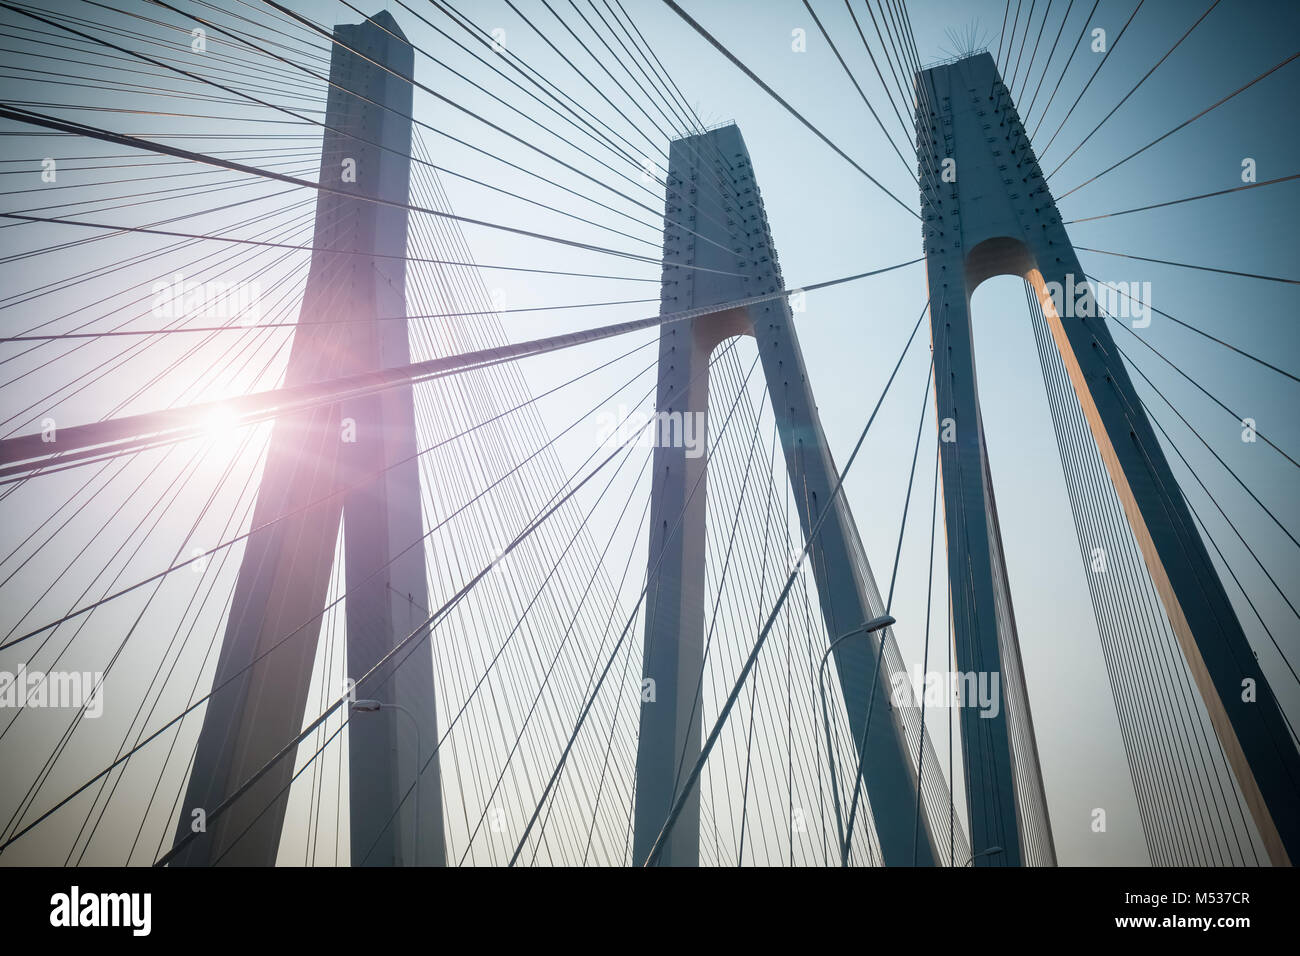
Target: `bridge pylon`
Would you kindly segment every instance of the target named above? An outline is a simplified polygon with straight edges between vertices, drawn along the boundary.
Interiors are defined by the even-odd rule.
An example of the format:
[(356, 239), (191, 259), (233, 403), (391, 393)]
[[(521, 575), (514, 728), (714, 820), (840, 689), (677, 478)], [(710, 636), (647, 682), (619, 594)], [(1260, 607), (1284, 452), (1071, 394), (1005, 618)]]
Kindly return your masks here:
[[(744, 334), (755, 338), (805, 539), (825, 508), (831, 508), (810, 556), (826, 628), (833, 639), (884, 612), (845, 496), (832, 494), (838, 474), (824, 435), (786, 297), (661, 327), (656, 412), (697, 416), (707, 424), (710, 355), (724, 339)], [(644, 642), (643, 678), (655, 680), (655, 700), (642, 702), (637, 763), (633, 863), (640, 866), (648, 857), (685, 778), (701, 752), (701, 681), (705, 620), (706, 458), (659, 440), (654, 450)], [(663, 314), (776, 292), (785, 288), (748, 152), (734, 123), (673, 141), (670, 146), (665, 219), (662, 309)], [(833, 653), (853, 739), (862, 741), (869, 708), (874, 710), (862, 760), (862, 778), (886, 864), (912, 865), (917, 786), (915, 746), (909, 746), (891, 692), (886, 665), (877, 673), (877, 636), (840, 642)], [(699, 865), (699, 790), (696, 786), (669, 836), (658, 863), (667, 866)], [(939, 859), (935, 830), (922, 809), (915, 863), (933, 866)]]
[[(1300, 854), (1300, 762), (1275, 697), (1256, 660), (1101, 314), (1091, 307), (1074, 308), (1087, 281), (995, 60), (986, 52), (927, 69), (917, 75), (917, 135), (939, 419), (951, 419), (952, 441), (941, 442), (941, 462), (957, 663), (963, 671), (1002, 670), (1002, 687), (1019, 689), (993, 720), (966, 706), (960, 710), (971, 842), (975, 853), (996, 845), (1004, 851), (975, 859), (976, 866), (1052, 862), (1050, 849), (1025, 839), (1031, 825), (1047, 819), (1008, 585), (979, 405), (970, 308), (971, 295), (984, 279), (1005, 274), (1023, 277), (1036, 292), (1064, 366), (1216, 733), (1273, 864), (1286, 865)], [(1030, 744), (1015, 751), (1010, 744), (1019, 720)], [(1255, 696), (1242, 693), (1249, 680)]]
[[(283, 758), (194, 840), (195, 821), (226, 799), (301, 731), (339, 531), (343, 523), (347, 672), (355, 682), (426, 619), (428, 606), (413, 397), (409, 386), (279, 417), (275, 423), (242, 562), (175, 840), (190, 840), (175, 860), (176, 865), (275, 865), (295, 761)], [(321, 184), (381, 203), (325, 191), (318, 192), (312, 261), (285, 378), (288, 387), (410, 362), (406, 322), (376, 320), (405, 314), (405, 264), (410, 173), (412, 86), (414, 55), (392, 16), (381, 12), (365, 23), (335, 27), (320, 176)], [(354, 690), (356, 698), (380, 700), (380, 712), (351, 715), (348, 725), (351, 853), (354, 865), (442, 865), (445, 857), (439, 764), (431, 749), (438, 739), (430, 642), (422, 637)], [(331, 701), (345, 688), (327, 687)]]

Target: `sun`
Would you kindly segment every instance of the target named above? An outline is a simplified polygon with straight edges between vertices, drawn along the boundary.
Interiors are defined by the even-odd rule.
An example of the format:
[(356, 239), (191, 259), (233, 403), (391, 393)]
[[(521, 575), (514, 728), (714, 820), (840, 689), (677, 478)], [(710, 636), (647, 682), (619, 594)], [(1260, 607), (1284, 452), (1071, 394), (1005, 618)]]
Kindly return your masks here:
[(203, 418), (202, 435), (215, 445), (228, 445), (233, 441), (239, 422), (234, 410), (228, 405), (221, 404), (208, 411)]

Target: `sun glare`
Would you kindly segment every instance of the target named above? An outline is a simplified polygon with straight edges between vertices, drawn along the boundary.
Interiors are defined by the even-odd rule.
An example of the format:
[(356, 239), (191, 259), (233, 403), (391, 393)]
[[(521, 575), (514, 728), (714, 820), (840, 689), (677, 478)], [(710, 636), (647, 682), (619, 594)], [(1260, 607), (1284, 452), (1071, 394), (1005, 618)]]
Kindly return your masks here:
[(206, 415), (203, 426), (203, 432), (206, 438), (215, 443), (225, 445), (233, 439), (237, 429), (238, 419), (233, 410), (228, 405), (219, 405)]

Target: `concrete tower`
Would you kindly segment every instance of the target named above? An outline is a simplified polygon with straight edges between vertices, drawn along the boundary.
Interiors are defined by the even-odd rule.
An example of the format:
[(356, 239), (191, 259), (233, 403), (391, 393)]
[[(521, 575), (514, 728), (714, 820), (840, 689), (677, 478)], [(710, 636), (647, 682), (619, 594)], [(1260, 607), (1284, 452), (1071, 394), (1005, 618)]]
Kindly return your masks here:
[[(344, 527), (348, 674), (356, 681), (425, 619), (428, 607), (412, 393), (408, 386), (280, 417), (274, 427), (251, 527), (257, 528), (288, 514), (248, 538), (176, 838), (189, 838), (197, 809), (209, 813), (301, 731), (340, 522)], [(374, 319), (405, 314), (405, 263), (410, 166), (412, 86), (400, 76), (413, 76), (413, 53), (390, 14), (378, 13), (370, 23), (336, 26), (319, 182), (349, 193), (400, 204), (394, 206), (318, 192), (313, 257), (284, 384), (292, 386), (410, 362), (406, 323)], [(437, 740), (431, 651), (425, 638), (395, 656), (401, 668), (390, 665), (355, 688), (356, 698), (381, 700), (380, 712), (352, 714), (349, 724), (351, 844), (354, 865), (440, 865), (445, 861), (438, 762), (432, 759), (413, 796), (398, 807)], [(177, 864), (274, 865), (294, 761), (286, 757), (177, 855)], [(329, 687), (331, 701), (345, 688)]]
[[(1215, 730), (1274, 864), (1285, 864), (1300, 854), (1300, 761), (1271, 690), (1251, 650), (1101, 315), (1059, 314), (1050, 290), (1082, 287), (1087, 281), (992, 56), (982, 53), (923, 71), (917, 78), (918, 134), (925, 242), (940, 420), (951, 418), (956, 439), (940, 445), (958, 667), (966, 671), (1002, 670), (1004, 688), (1023, 680), (979, 407), (970, 311), (971, 294), (984, 279), (1003, 274), (1022, 276), (1035, 290), (1084, 413)], [(1025, 696), (1022, 715), (1005, 706), (998, 719), (981, 719), (973, 708), (963, 708), (961, 721), (972, 848), (977, 852), (996, 844), (1005, 852), (976, 860), (977, 865), (1010, 865), (1031, 861), (1023, 839), (1025, 819), (1045, 812), (1035, 751), (1012, 754), (1007, 721), (1023, 720), (1033, 735)], [(1244, 680), (1255, 681), (1255, 700), (1241, 699)]]
[[(707, 415), (710, 353), (724, 339), (744, 333), (755, 337), (805, 535), (828, 506), (833, 511), (821, 528), (811, 559), (826, 627), (833, 637), (852, 630), (883, 612), (848, 505), (842, 495), (831, 498), (838, 474), (826, 443), (786, 298), (662, 326), (656, 410), (662, 412)], [(706, 459), (660, 441), (654, 451), (643, 677), (655, 680), (655, 701), (641, 704), (633, 863), (646, 861), (684, 779), (701, 751), (700, 670), (704, 659)], [(663, 314), (780, 291), (784, 284), (747, 150), (737, 126), (729, 125), (671, 143), (665, 220)], [(876, 671), (876, 638), (841, 642), (833, 654), (855, 741), (862, 737), (869, 706), (875, 707), (861, 771), (886, 863), (911, 864), (916, 793), (915, 751), (910, 749), (891, 699), (888, 675)], [(695, 787), (660, 856), (660, 865), (697, 866), (699, 853), (699, 787)], [(931, 866), (938, 858), (930, 823), (923, 815), (916, 862)]]

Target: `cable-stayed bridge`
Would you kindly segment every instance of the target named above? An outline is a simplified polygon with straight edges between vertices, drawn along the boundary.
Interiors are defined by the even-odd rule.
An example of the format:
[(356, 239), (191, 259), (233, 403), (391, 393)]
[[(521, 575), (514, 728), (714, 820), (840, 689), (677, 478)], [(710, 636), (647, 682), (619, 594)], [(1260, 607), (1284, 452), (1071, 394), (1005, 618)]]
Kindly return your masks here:
[[(921, 57), (919, 3), (803, 4), (782, 48), (820, 61), (856, 130), (832, 129), (736, 44), (716, 11), (614, 0), (475, 8), (421, 0), (373, 13), (346, 2), (3, 3), (4, 283), (0, 692), (0, 862), (69, 865), (1056, 865), (1063, 841), (1125, 825), (1150, 864), (1288, 865), (1300, 849), (1294, 472), (1297, 342), (1154, 306), (1151, 284), (1106, 281), (1113, 259), (1224, 288), (1249, 312), (1292, 306), (1297, 279), (1281, 270), (1137, 254), (1120, 229), (1094, 250), (1075, 231), (1191, 207), (1209, 220), (1236, 202), (1295, 211), (1295, 173), (1240, 166), (1178, 194), (1149, 172), (1142, 202), (1106, 202), (1105, 178), (1292, 79), (1294, 51), (1267, 62), (1242, 52), (1241, 77), (1187, 115), (1149, 115), (1149, 136), (1084, 171), (1113, 116), (1176, 69), (1225, 14), (1220, 3), (1144, 15), (1143, 4), (1006, 3), (996, 41), (952, 33), (942, 61)], [(1012, 529), (1032, 501), (997, 495), (1005, 476), (975, 346), (976, 288), (1000, 275), (1023, 279), (1034, 371), (1051, 458), (1038, 459), (1071, 534), (1050, 577), (1073, 585), (1090, 619), (1041, 633), (1042, 593), (1018, 578)], [(802, 175), (751, 152), (739, 124), (702, 117), (690, 75), (666, 65), (665, 35), (714, 62), (867, 195), (896, 256), (794, 284), (778, 258), (787, 241), (763, 199)], [(872, 388), (864, 407), (849, 407), (805, 337), (825, 295), (909, 281), (910, 308), (844, 343)], [(1032, 655), (1080, 653), (1084, 631), (1102, 680), (1088, 706), (1114, 732), (1085, 747), (1042, 730), (1074, 686), (1035, 680)], [(1051, 767), (1121, 777), (1125, 805), (1063, 809)], [(1162, 44), (1131, 77), (1124, 41), (1129, 28)], [(848, 197), (816, 214), (828, 233), (856, 214)]]

